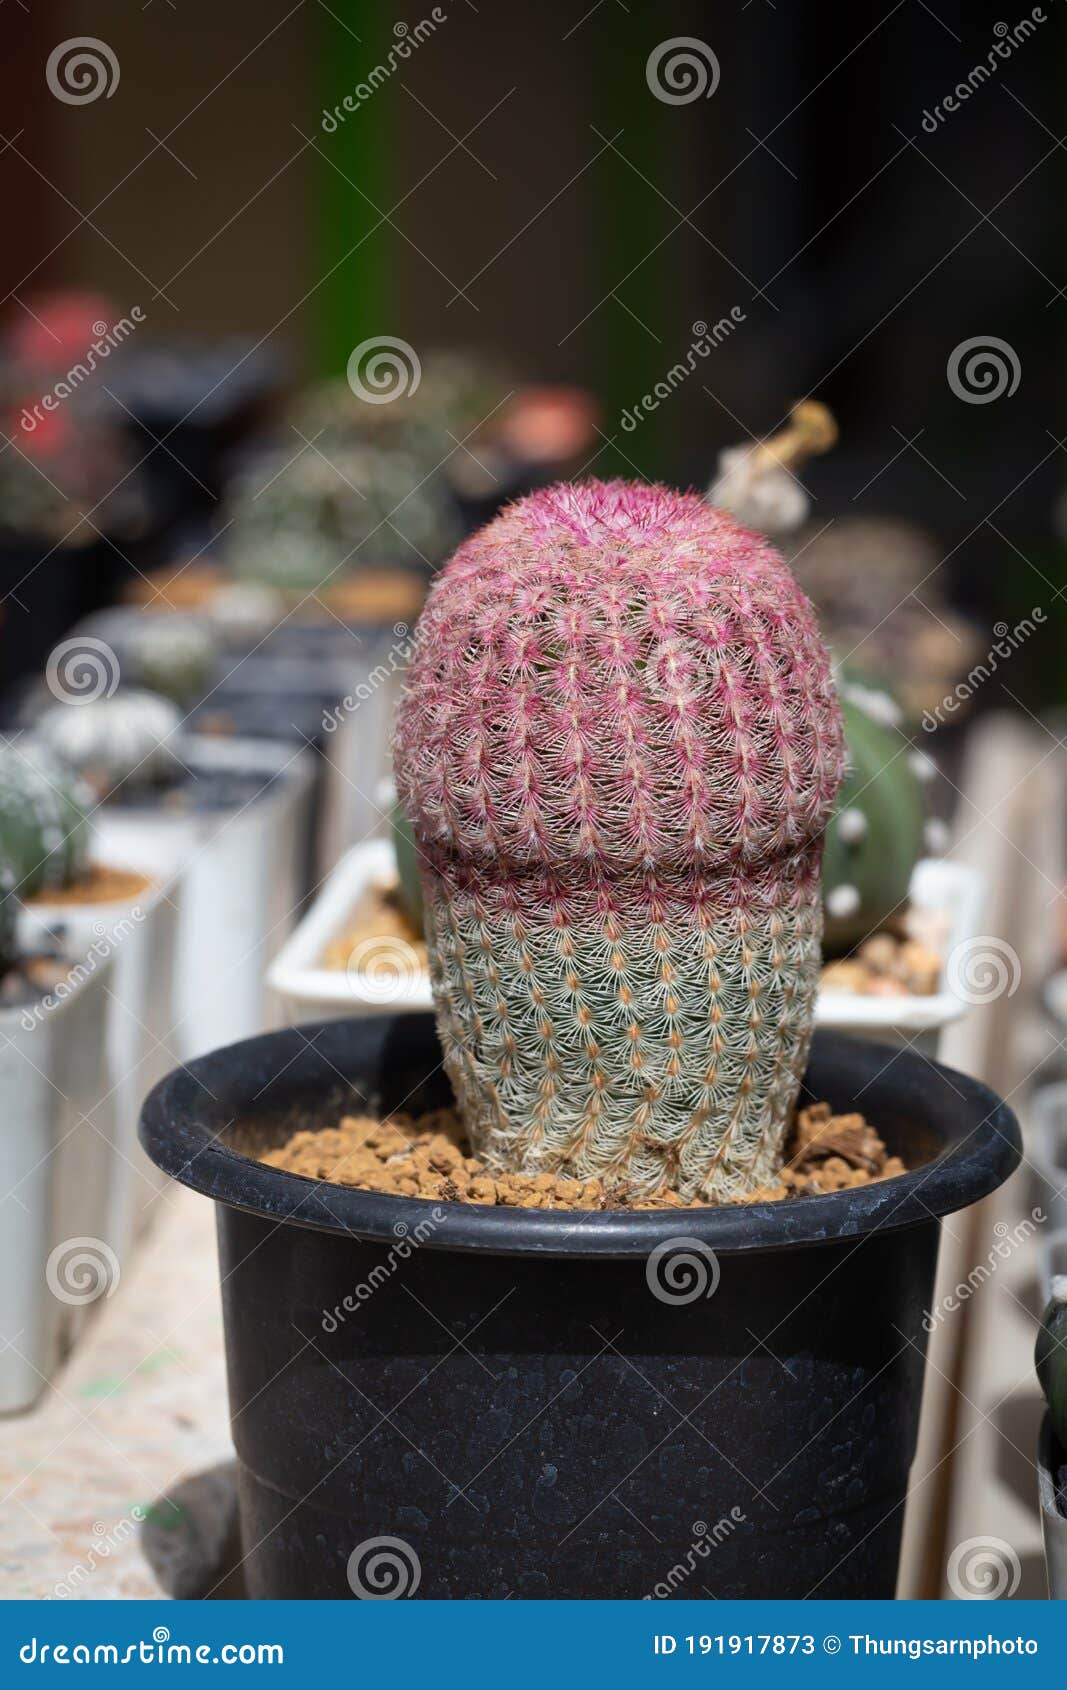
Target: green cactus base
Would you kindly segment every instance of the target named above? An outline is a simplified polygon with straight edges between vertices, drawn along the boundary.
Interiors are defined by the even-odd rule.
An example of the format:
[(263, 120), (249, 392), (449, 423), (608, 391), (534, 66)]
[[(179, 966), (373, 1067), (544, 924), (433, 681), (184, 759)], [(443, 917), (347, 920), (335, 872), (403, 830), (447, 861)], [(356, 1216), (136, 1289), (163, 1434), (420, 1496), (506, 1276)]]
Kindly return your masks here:
[[(821, 925), (817, 881), (800, 905), (747, 917), (735, 909), (709, 920), (688, 907), (664, 905), (660, 921), (641, 924), (611, 915), (568, 923), (539, 900), (493, 911), (485, 901), (449, 895), (431, 873), (427, 905), (429, 954), (445, 1060), (474, 1149), (492, 1167), (618, 1180), (637, 1198), (665, 1189), (714, 1201), (738, 1197), (775, 1179), (807, 1055), (820, 961)], [(628, 888), (620, 887), (615, 908), (626, 908)], [(630, 888), (636, 904), (644, 888)]]

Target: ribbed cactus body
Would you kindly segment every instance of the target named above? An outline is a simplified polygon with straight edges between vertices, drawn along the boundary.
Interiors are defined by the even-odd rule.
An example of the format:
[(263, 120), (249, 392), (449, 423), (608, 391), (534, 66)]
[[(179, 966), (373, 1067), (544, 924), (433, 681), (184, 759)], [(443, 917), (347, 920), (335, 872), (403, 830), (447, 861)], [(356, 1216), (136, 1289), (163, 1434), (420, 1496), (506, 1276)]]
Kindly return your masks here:
[(395, 762), (398, 790), (422, 855), (431, 969), (446, 1060), (473, 1143), (492, 1165), (617, 1176), (639, 1194), (665, 1188), (714, 1196), (738, 1194), (764, 1182), (777, 1164), (809, 1044), (820, 954), (822, 834), (842, 771), (842, 731), (827, 660), (809, 605), (775, 551), (698, 498), (642, 485), (592, 483), (554, 488), (517, 503), (459, 549), (430, 594), (400, 711)]

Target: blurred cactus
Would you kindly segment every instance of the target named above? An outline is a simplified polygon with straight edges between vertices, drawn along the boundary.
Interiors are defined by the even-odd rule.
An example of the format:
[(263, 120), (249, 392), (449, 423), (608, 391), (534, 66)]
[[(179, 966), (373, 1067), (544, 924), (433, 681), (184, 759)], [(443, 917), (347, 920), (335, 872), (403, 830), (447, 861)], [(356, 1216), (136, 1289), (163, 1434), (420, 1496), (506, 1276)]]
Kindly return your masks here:
[(449, 497), (431, 480), (425, 480), (416, 460), (399, 452), (384, 452), (358, 445), (335, 443), (325, 454), (310, 446), (297, 457), (271, 456), (242, 478), (233, 491), (227, 548), (228, 564), (237, 578), (258, 582), (297, 598), (315, 593), (339, 581), (343, 574), (365, 567), (400, 566), (415, 570), (435, 567), (457, 538), (456, 520)]
[(27, 738), (0, 746), (0, 864), (12, 874), (9, 890), (21, 899), (42, 891), (66, 886), (81, 876), (89, 865), (91, 792), (41, 747)]
[(188, 705), (199, 700), (210, 685), (218, 657), (219, 643), (213, 631), (203, 619), (175, 613), (138, 615), (135, 625), (122, 643), (122, 670), (142, 688), (162, 695), (179, 704)]
[(768, 1181), (778, 1166), (809, 1045), (820, 960), (822, 839), (844, 764), (840, 713), (812, 610), (776, 551), (699, 498), (658, 487), (620, 482), (557, 486), (516, 503), (460, 548), (431, 591), (400, 708), (394, 761), (398, 792), (420, 853), (435, 1004), (448, 1067), (473, 1145), (491, 1166), (616, 1177), (637, 1197), (663, 1189), (715, 1199), (743, 1194)]
[(419, 856), (411, 825), (399, 805), (394, 803), (391, 816), (392, 836), (397, 867), (399, 901), (406, 916), (420, 934), (424, 931), (425, 917), (423, 890), (419, 867)]
[(829, 958), (847, 952), (905, 910), (913, 868), (924, 850), (925, 799), (908, 741), (892, 723), (896, 707), (888, 695), (846, 682), (840, 688), (848, 765), (835, 812), (827, 828), (823, 872), (825, 916), (823, 949)]
[(389, 450), (399, 450), (415, 458), (424, 472), (442, 467), (461, 443), (497, 414), (515, 386), (509, 371), (503, 364), (475, 351), (431, 351), (421, 358), (417, 382), (384, 403), (371, 403), (359, 396), (347, 379), (338, 378), (311, 385), (298, 399), (291, 418), (298, 434), (314, 441), (331, 457), (335, 442), (361, 442)]
[(179, 712), (169, 700), (149, 692), (125, 688), (113, 696), (86, 701), (58, 703), (41, 715), (36, 730), (44, 746), (59, 762), (80, 775), (99, 798), (110, 796), (121, 786), (140, 787), (171, 781), (181, 769), (172, 741), (181, 723)]

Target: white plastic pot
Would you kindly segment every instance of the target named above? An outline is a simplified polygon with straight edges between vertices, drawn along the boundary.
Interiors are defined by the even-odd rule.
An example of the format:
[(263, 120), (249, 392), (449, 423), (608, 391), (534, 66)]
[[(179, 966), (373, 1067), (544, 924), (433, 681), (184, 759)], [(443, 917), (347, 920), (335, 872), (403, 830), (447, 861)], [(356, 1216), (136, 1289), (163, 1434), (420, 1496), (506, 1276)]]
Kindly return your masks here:
[(265, 971), (295, 919), (300, 898), (302, 840), (307, 826), (312, 767), (309, 754), (279, 741), (193, 736), (181, 742), (182, 761), (194, 772), (225, 770), (262, 778), (260, 794), (238, 808), (207, 811), (171, 809), (165, 800), (154, 810), (109, 804), (100, 811), (97, 832), (99, 854), (104, 860), (152, 862), (180, 877), (181, 892), (177, 952), (177, 1023), (168, 1044), (183, 1061), (278, 1024), (266, 994)]
[[(80, 904), (36, 902), (21, 909), (19, 926), (20, 948), (28, 951), (50, 943), (95, 968), (102, 959), (114, 959), (107, 1020), (108, 1090), (115, 1106), (116, 1142), (104, 1235), (121, 1255), (148, 1221), (152, 1200), (161, 1188), (157, 1170), (143, 1153), (137, 1140), (138, 1117), (144, 1096), (178, 1061), (171, 1042), (177, 1019), (175, 985), (178, 930), (178, 888), (156, 876), (143, 893), (128, 901)], [(151, 876), (152, 866), (113, 861), (109, 866), (128, 868)]]
[[(969, 866), (948, 861), (925, 858), (915, 865), (908, 894), (912, 908), (941, 917), (947, 932), (937, 992), (923, 996), (883, 997), (821, 989), (817, 999), (815, 1025), (896, 1046), (906, 1046), (936, 1057), (942, 1031), (981, 1000), (980, 987), (968, 996), (968, 944), (979, 935), (984, 897), (981, 876)], [(977, 952), (971, 962), (977, 974), (981, 968)]]
[(345, 854), (323, 884), (308, 911), (277, 956), (268, 976), (270, 986), (282, 999), (291, 1021), (325, 1019), (393, 1010), (425, 1010), (433, 1007), (428, 974), (423, 969), (398, 967), (386, 981), (361, 973), (358, 967), (330, 970), (321, 964), (327, 946), (346, 926), (367, 890), (376, 885), (388, 887), (396, 882), (395, 855), (391, 839), (379, 839), (355, 846)]
[(29, 1408), (52, 1378), (100, 1294), (111, 1294), (122, 1268), (121, 1252), (109, 1237), (109, 1201), (116, 1155), (114, 1100), (109, 1097), (107, 1027), (114, 958), (107, 957), (90, 969), (84, 960), (72, 959), (62, 984), (27, 1007), (0, 1009), (0, 1097), (4, 1101), (0, 1144), (0, 1413), (14, 1413)]

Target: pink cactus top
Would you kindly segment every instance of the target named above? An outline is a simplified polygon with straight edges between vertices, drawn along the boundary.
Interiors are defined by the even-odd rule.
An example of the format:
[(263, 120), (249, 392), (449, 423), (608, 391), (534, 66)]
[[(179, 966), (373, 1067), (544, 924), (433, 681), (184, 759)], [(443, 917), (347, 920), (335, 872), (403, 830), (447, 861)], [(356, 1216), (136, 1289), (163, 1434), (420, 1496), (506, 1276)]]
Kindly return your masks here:
[(768, 543), (698, 497), (656, 485), (593, 481), (555, 486), (518, 501), (461, 546), (435, 583), (423, 614), (398, 726), (395, 761), (399, 793), (424, 850), (492, 876), (549, 867), (598, 879), (654, 869), (668, 874), (740, 877), (807, 851), (824, 829), (843, 770), (843, 738), (829, 664), (810, 605), (781, 557)]

